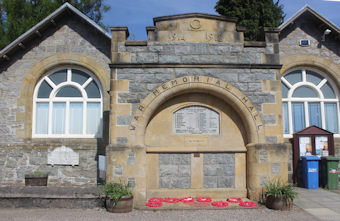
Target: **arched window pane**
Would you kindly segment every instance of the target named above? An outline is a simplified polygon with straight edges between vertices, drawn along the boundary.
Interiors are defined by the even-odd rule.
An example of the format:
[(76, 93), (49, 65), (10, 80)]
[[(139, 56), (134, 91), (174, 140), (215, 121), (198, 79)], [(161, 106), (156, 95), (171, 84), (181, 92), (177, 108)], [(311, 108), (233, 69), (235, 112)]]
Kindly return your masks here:
[(321, 89), (322, 92), (325, 98), (336, 98), (335, 94), (330, 84), (329, 83), (328, 81)]
[(287, 134), (289, 133), (289, 124), (288, 109), (288, 104), (285, 102), (283, 102), (283, 117), (284, 129), (284, 133)]
[(52, 120), (52, 133), (55, 134), (64, 134), (65, 132), (65, 127), (66, 109), (66, 103), (53, 103)]
[(70, 102), (69, 121), (69, 128), (70, 134), (82, 134), (83, 122), (83, 103)]
[(286, 75), (285, 76), (285, 77), (290, 84), (293, 85), (297, 83), (302, 81), (302, 75), (301, 70), (296, 70), (298, 71), (294, 71)]
[(312, 83), (316, 85), (318, 85), (323, 79), (324, 78), (315, 72), (308, 70), (306, 70), (306, 79), (307, 81)]
[(309, 124), (310, 126), (313, 125), (320, 127), (322, 126), (321, 123), (321, 112), (320, 103), (308, 103), (309, 111)]
[(298, 88), (294, 91), (292, 98), (293, 97), (298, 97), (305, 98), (314, 97), (318, 97), (317, 93), (311, 88), (303, 86)]
[(294, 133), (301, 130), (305, 128), (305, 116), (304, 103), (292, 103), (293, 121), (294, 127), (293, 125), (294, 131)]
[(282, 98), (287, 98), (289, 89), (284, 83), (281, 83), (282, 87)]
[(96, 102), (97, 103), (88, 103), (87, 106), (87, 128), (86, 130), (88, 134), (97, 134), (99, 130), (100, 131), (101, 124), (100, 121), (101, 123), (100, 115), (101, 117), (100, 110), (100, 103)]
[(41, 84), (39, 88), (38, 95), (37, 97), (40, 98), (49, 98), (50, 94), (52, 90), (52, 87), (44, 80)]
[(73, 81), (80, 84), (81, 85), (85, 83), (89, 77), (89, 75), (82, 71), (74, 69), (72, 69), (72, 78), (71, 76), (72, 81)]
[(87, 87), (85, 89), (87, 93), (88, 98), (100, 98), (101, 96), (100, 97), (100, 92), (98, 87), (96, 83), (94, 82), (96, 81), (91, 81)]
[(74, 87), (70, 86), (66, 86), (64, 87), (57, 93), (56, 97), (82, 97), (82, 95), (80, 91)]
[(67, 70), (65, 69), (58, 71), (50, 75), (49, 77), (53, 82), (56, 86), (57, 85), (61, 83), (67, 81)]
[(338, 114), (337, 107), (336, 103), (325, 103), (325, 116), (326, 126), (326, 130), (330, 131), (334, 133), (339, 133), (338, 126)]
[(47, 134), (48, 132), (48, 121), (49, 107), (49, 103), (47, 102), (37, 102), (36, 107), (36, 133), (39, 134)]

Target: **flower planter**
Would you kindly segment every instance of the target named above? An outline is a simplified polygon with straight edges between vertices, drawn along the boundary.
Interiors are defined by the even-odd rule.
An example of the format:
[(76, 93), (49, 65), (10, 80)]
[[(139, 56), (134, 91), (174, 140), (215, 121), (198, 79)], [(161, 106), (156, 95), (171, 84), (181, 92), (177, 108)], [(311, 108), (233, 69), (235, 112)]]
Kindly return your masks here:
[(25, 186), (47, 186), (48, 176), (48, 174), (27, 174), (29, 175), (25, 175)]
[(266, 207), (270, 209), (279, 210), (290, 210), (292, 207), (292, 202), (288, 202), (288, 205), (285, 198), (280, 198), (272, 196), (267, 196), (266, 199)]
[(116, 204), (114, 200), (109, 198), (106, 198), (105, 201), (106, 210), (109, 212), (116, 213), (127, 213), (132, 211), (133, 207), (133, 197), (132, 195), (130, 196), (123, 196), (118, 200)]

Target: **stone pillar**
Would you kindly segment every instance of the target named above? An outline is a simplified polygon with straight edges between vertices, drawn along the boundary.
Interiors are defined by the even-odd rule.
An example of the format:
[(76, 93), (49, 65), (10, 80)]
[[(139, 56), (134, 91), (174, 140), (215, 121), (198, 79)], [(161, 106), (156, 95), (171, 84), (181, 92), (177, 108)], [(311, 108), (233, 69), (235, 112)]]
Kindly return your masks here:
[(288, 183), (288, 152), (287, 147), (283, 144), (248, 144), (247, 147), (247, 182), (248, 198), (255, 200), (260, 200), (266, 182), (273, 179), (280, 179), (284, 183)]
[(265, 36), (266, 48), (266, 52), (264, 55), (264, 63), (271, 64), (280, 64), (279, 47), (279, 29), (275, 28), (266, 27), (264, 28)]
[[(123, 108), (122, 105), (117, 104), (117, 93), (118, 91), (122, 92), (126, 91), (127, 93), (129, 90), (129, 84), (127, 80), (117, 80), (117, 68), (111, 68), (110, 89), (110, 111), (109, 134), (109, 144), (111, 145), (117, 143), (117, 139), (121, 143), (127, 143), (126, 138), (122, 137), (116, 133), (117, 117)], [(128, 27), (111, 27), (112, 34), (111, 49), (111, 59), (112, 63), (131, 63), (131, 57), (129, 52), (122, 51), (121, 48), (125, 48), (125, 44), (126, 40), (129, 35)], [(125, 107), (127, 113), (131, 110)]]

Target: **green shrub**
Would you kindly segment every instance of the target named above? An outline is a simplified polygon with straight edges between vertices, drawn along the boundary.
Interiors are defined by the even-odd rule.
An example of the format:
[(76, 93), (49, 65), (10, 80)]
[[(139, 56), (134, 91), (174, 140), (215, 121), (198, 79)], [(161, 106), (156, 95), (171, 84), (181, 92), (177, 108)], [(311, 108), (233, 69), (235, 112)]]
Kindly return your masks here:
[(266, 192), (265, 195), (266, 197), (271, 196), (275, 197), (276, 198), (285, 199), (287, 204), (290, 202), (292, 202), (297, 196), (297, 192), (294, 190), (293, 185), (287, 184), (282, 183), (280, 179), (274, 180), (276, 179), (268, 181), (265, 185)]
[(37, 175), (48, 175), (48, 172), (40, 171), (35, 171), (30, 174)]
[(108, 198), (113, 199), (116, 204), (118, 200), (123, 196), (131, 196), (132, 194), (131, 190), (127, 186), (120, 183), (107, 183), (107, 184), (100, 186), (103, 192), (103, 195)]

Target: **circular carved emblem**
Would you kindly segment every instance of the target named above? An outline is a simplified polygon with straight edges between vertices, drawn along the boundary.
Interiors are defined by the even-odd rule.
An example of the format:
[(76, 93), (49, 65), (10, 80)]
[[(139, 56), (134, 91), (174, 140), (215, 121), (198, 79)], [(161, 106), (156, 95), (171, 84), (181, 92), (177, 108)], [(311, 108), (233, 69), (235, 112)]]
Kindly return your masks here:
[(191, 28), (197, 30), (201, 28), (201, 25), (199, 20), (195, 19), (191, 21), (190, 24)]

